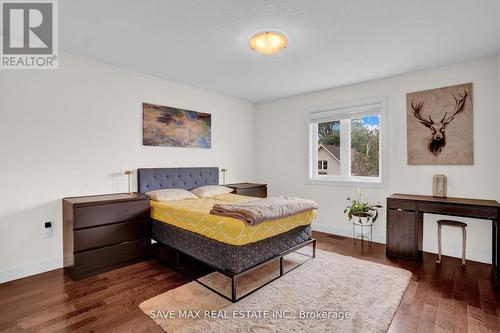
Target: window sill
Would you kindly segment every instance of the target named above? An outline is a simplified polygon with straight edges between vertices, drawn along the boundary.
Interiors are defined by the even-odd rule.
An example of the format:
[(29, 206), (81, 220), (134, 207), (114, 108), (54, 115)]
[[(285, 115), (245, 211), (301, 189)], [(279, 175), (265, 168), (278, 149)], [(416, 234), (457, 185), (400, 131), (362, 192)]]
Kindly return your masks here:
[(372, 180), (365, 179), (345, 178), (313, 178), (315, 177), (306, 179), (306, 183), (312, 185), (323, 185), (336, 186), (355, 187), (378, 188), (386, 188), (386, 185), (384, 181), (380, 179)]

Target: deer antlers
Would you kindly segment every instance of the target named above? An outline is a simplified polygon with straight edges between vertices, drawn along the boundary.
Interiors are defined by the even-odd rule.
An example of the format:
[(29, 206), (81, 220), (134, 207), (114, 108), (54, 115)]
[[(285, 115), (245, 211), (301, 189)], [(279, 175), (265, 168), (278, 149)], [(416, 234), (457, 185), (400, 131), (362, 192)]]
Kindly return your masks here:
[[(468, 94), (465, 90), (464, 93), (457, 96), (452, 92), (451, 93), (455, 101), (455, 108), (453, 113), (451, 117), (446, 120), (448, 114), (446, 111), (440, 122), (445, 127), (454, 120), (457, 114), (463, 111)], [(428, 120), (423, 117), (420, 112), (423, 106), (423, 102), (422, 101), (415, 103), (412, 99), (411, 106), (413, 114), (418, 121), (425, 126), (430, 128), (434, 123), (430, 115), (428, 116)]]
[(446, 112), (442, 122), (444, 126), (446, 126), (452, 121), (453, 121), (457, 114), (463, 111), (465, 105), (466, 99), (468, 95), (467, 91), (464, 91), (463, 95), (458, 94), (458, 98), (452, 91), (451, 93), (456, 103), (454, 112), (452, 116), (447, 120), (445, 122), (446, 114)]
[(415, 104), (414, 103), (412, 99), (411, 104), (412, 111), (414, 115), (420, 122), (422, 124), (425, 126), (430, 128), (434, 122), (431, 117), (429, 114), (429, 120), (424, 119), (420, 113), (421, 109), (423, 105), (423, 102), (421, 101)]

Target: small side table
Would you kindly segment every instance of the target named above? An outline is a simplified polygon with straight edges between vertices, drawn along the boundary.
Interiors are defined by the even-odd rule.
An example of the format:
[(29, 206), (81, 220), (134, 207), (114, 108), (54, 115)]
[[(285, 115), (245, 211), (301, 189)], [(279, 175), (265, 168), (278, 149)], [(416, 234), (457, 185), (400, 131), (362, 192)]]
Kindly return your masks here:
[(262, 198), (266, 198), (267, 196), (267, 184), (250, 183), (246, 182), (244, 183), (227, 184), (223, 186), (225, 186), (233, 189), (233, 193), (235, 194)]

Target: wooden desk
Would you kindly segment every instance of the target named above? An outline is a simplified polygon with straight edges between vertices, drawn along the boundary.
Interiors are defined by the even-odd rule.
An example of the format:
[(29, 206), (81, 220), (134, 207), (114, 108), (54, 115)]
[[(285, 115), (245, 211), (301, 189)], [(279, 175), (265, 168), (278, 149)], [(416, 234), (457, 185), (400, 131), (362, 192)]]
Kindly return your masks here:
[(387, 238), (386, 255), (416, 261), (421, 260), (422, 256), (423, 226), (423, 217), (424, 213), (438, 214), (483, 219), (492, 221), (492, 257), (493, 271), (497, 279), (499, 279), (500, 248), (499, 244), (500, 238), (500, 229), (498, 223), (500, 212), (500, 204), (494, 200), (484, 200), (460, 198), (438, 198), (429, 196), (402, 194), (393, 194), (387, 198)]

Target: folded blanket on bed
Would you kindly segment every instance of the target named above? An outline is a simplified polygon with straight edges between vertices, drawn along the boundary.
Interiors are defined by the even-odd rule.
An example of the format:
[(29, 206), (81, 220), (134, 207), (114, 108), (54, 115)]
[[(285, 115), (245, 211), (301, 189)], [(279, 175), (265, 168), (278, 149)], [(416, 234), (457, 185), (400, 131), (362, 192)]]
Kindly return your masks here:
[(265, 199), (261, 199), (238, 204), (215, 204), (210, 213), (216, 215), (239, 219), (251, 225), (256, 225), (263, 222), (263, 221), (277, 219), (297, 214), (301, 212), (313, 209), (317, 209), (319, 206), (315, 201), (293, 197), (277, 196)]

